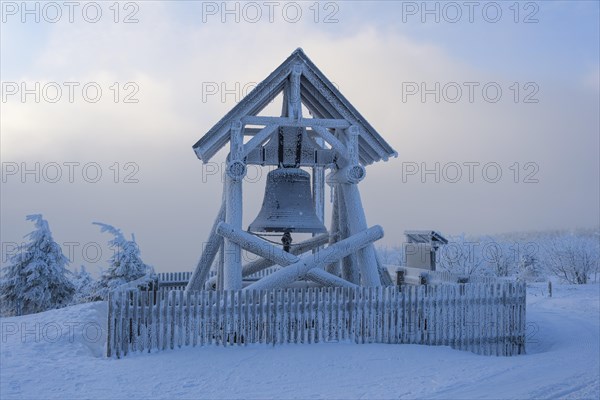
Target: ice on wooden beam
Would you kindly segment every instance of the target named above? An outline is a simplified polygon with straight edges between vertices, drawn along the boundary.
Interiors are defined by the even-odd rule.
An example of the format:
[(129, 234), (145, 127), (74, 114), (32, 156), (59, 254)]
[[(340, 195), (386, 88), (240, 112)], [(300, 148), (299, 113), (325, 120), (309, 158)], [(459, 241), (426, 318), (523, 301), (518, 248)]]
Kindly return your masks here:
[[(211, 246), (220, 249), (218, 283), (218, 290), (233, 290), (241, 288), (242, 278), (274, 265), (283, 265), (282, 269), (252, 285), (257, 288), (285, 287), (288, 283), (306, 275), (326, 285), (347, 285), (380, 286), (378, 263), (372, 242), (340, 252), (340, 243), (357, 240), (369, 231), (357, 186), (366, 176), (365, 166), (398, 155), (310, 60), (302, 51), (296, 51), (230, 111), (194, 145), (195, 154), (206, 163), (220, 150), (229, 144), (224, 195), (226, 225), (221, 226), (219, 233), (213, 230), (210, 240)], [(337, 243), (337, 238), (329, 237), (329, 247), (316, 253), (323, 256), (335, 251), (335, 258), (321, 264), (307, 256), (298, 259), (294, 245), (288, 255), (280, 246), (270, 246), (267, 242), (246, 233), (242, 224), (242, 182), (248, 165), (277, 166), (277, 170), (270, 172), (261, 213), (247, 229), (252, 232), (300, 232), (299, 224), (308, 225), (301, 231), (316, 234), (324, 232), (324, 198), (325, 182), (335, 188), (337, 198), (331, 217), (331, 235), (338, 235), (341, 242)], [(280, 115), (266, 115), (265, 109), (280, 92), (283, 96)], [(241, 266), (241, 247), (260, 256), (260, 260)], [(206, 280), (206, 261), (202, 261), (194, 275), (193, 287)], [(306, 175), (302, 189), (291, 176)], [(291, 175), (276, 187), (274, 177)], [(318, 264), (323, 271), (308, 272)], [(303, 108), (310, 112), (311, 118), (303, 116)], [(208, 283), (210, 288), (215, 280), (211, 279)], [(243, 143), (244, 134), (250, 139)]]
[(246, 156), (253, 150), (261, 145), (271, 137), (275, 133), (278, 131), (278, 125), (268, 125), (257, 133), (248, 143), (244, 144), (244, 155)]
[(223, 244), (223, 240), (222, 237), (216, 234), (216, 229), (219, 223), (223, 222), (225, 219), (225, 204), (223, 203), (211, 230), (208, 241), (205, 245), (200, 259), (186, 287), (186, 291), (195, 290), (201, 290), (209, 274), (210, 268), (220, 248)]
[[(230, 158), (227, 171), (225, 175), (225, 181), (227, 198), (226, 201), (226, 212), (225, 221), (230, 225), (236, 228), (241, 228), (242, 224), (242, 212), (243, 206), (242, 201), (242, 179), (246, 171), (245, 166), (242, 162), (243, 152), (242, 123), (238, 121), (234, 121), (231, 125), (230, 144)], [(241, 261), (241, 249), (239, 245), (229, 240), (224, 240), (223, 247), (224, 258), (223, 277), (223, 288), (226, 290), (237, 290), (242, 288)], [(243, 164), (244, 168), (241, 170), (239, 166)]]
[(312, 281), (327, 287), (338, 287), (355, 288), (359, 288), (359, 286), (355, 284), (349, 282), (337, 276), (327, 272), (319, 268), (312, 268), (305, 276), (305, 278)]
[[(342, 277), (346, 280), (355, 283), (360, 283), (360, 278), (357, 258), (354, 252), (341, 260)], [(347, 211), (344, 199), (344, 195), (342, 190), (341, 185), (336, 185), (336, 191), (338, 198), (338, 208), (339, 218), (338, 225), (341, 239), (351, 236), (348, 224)]]
[[(291, 246), (290, 253), (294, 255), (298, 255), (307, 252), (324, 245), (329, 241), (329, 234), (322, 234), (309, 239), (303, 242)], [(242, 271), (243, 277), (248, 276), (277, 264), (266, 258), (261, 259), (244, 265)], [(279, 265), (286, 266), (290, 264), (284, 265), (280, 264)]]
[[(326, 234), (322, 234), (314, 237), (307, 240), (291, 246), (290, 253), (294, 255), (298, 255), (324, 245), (328, 243), (330, 235)], [(276, 265), (278, 265), (268, 258), (261, 258), (259, 259), (244, 265), (242, 268), (242, 276), (245, 277), (249, 276), (255, 273)], [(209, 279), (205, 285), (209, 288), (214, 288), (218, 277), (215, 276)], [(285, 264), (284, 266), (290, 264)]]
[[(335, 187), (332, 188), (333, 194), (333, 200), (331, 222), (330, 228), (330, 232), (337, 234), (333, 235), (333, 233), (329, 239), (329, 245), (333, 245), (337, 241), (339, 240), (339, 233), (340, 229), (339, 222), (340, 217), (339, 214), (339, 190)], [(339, 275), (340, 269), (340, 262), (336, 261), (331, 263), (326, 266), (326, 271), (332, 274)]]
[[(327, 264), (340, 259), (366, 246), (383, 237), (384, 232), (380, 226), (377, 225), (367, 229), (324, 249), (313, 255), (304, 256), (297, 262), (272, 273), (253, 284), (248, 286), (245, 290), (254, 290), (273, 289), (279, 287), (284, 287), (292, 283), (305, 275), (313, 268), (322, 268)], [(373, 266), (377, 275), (376, 265)], [(371, 286), (378, 286), (377, 283)]]
[(270, 260), (275, 264), (284, 265), (288, 265), (293, 263), (299, 261), (298, 257), (279, 248), (254, 235), (248, 233), (240, 229), (235, 228), (223, 222), (217, 226), (216, 233), (242, 247), (244, 249), (248, 251)]
[(366, 170), (360, 163), (355, 165), (348, 165), (331, 173), (327, 175), (326, 181), (329, 185), (340, 184), (356, 184), (363, 180), (366, 175)]
[[(347, 215), (352, 217), (347, 218), (348, 226), (351, 234), (362, 231), (367, 225), (359, 192), (356, 185), (346, 184), (340, 185), (344, 193), (343, 197), (345, 202)], [(375, 250), (373, 246), (369, 245), (357, 252), (357, 256), (360, 269), (362, 286), (381, 286), (381, 282), (378, 271), (377, 260), (375, 254)]]

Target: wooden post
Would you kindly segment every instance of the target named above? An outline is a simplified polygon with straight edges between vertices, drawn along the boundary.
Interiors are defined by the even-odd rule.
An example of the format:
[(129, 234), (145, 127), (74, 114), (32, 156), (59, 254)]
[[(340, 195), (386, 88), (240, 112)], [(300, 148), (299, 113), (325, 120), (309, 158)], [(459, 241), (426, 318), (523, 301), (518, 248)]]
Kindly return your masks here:
[[(333, 201), (330, 231), (329, 245), (333, 245), (339, 238), (339, 198), (338, 189), (335, 185), (331, 188), (334, 197)], [(327, 272), (335, 275), (339, 275), (339, 269), (340, 261), (336, 261), (331, 263), (326, 266), (326, 270)]]
[[(367, 224), (359, 192), (357, 186), (352, 184), (340, 184), (344, 193), (344, 200), (346, 208), (346, 220), (348, 224), (350, 234), (353, 235), (367, 228)], [(357, 254), (361, 277), (361, 282), (363, 286), (380, 286), (381, 282), (379, 277), (377, 261), (374, 247), (372, 244), (356, 252)]]
[(107, 337), (107, 350), (106, 354), (109, 359), (112, 355), (112, 345), (113, 333), (112, 331), (114, 327), (113, 324), (114, 314), (113, 316), (114, 310), (113, 303), (114, 297), (113, 293), (109, 291), (108, 296), (108, 306)]
[[(323, 167), (319, 166), (312, 167), (312, 183), (313, 205), (317, 216), (321, 222), (324, 222), (325, 189), (325, 171)], [(315, 140), (320, 149), (324, 147), (324, 139), (318, 136)], [(317, 236), (314, 233), (313, 236)]]
[[(355, 253), (354, 252), (341, 260), (342, 274), (342, 278), (348, 281), (357, 284), (361, 283), (358, 269), (358, 261)], [(340, 240), (344, 239), (350, 236), (350, 232), (348, 224), (348, 216), (344, 199), (344, 194), (340, 185), (336, 185), (336, 190), (338, 194), (338, 207), (340, 238)]]
[[(366, 229), (367, 225), (366, 219), (359, 191), (356, 184), (339, 183), (342, 189), (345, 206), (346, 218), (351, 236)], [(379, 277), (377, 259), (376, 259), (374, 246), (371, 244), (357, 252), (358, 260), (360, 266), (361, 280), (363, 286), (381, 286), (381, 281)], [(358, 165), (359, 157), (358, 141), (359, 129), (357, 126), (352, 126), (346, 129), (348, 157), (350, 165)]]
[(406, 271), (402, 269), (397, 269), (396, 272), (396, 285), (399, 286), (403, 285), (405, 282), (405, 275)]
[(288, 107), (287, 111), (289, 117), (298, 120), (302, 119), (302, 113), (300, 81), (302, 70), (302, 65), (298, 64), (293, 66), (292, 71), (290, 75), (290, 88), (288, 100)]
[[(226, 210), (225, 205), (223, 203), (209, 235), (209, 239), (204, 248), (200, 259), (186, 287), (186, 291), (195, 290), (201, 290), (208, 276), (212, 264), (220, 247), (222, 246), (223, 241), (221, 237), (216, 234), (216, 226), (225, 219), (225, 214)], [(222, 199), (225, 200), (225, 194)]]
[[(230, 147), (230, 151), (225, 178), (227, 197), (226, 202), (226, 212), (225, 219), (228, 224), (234, 227), (242, 229), (242, 212), (243, 208), (242, 199), (242, 182), (246, 172), (246, 167), (242, 160), (243, 150), (242, 127), (242, 123), (238, 121), (231, 124), (231, 128)], [(242, 288), (241, 257), (241, 249), (239, 245), (225, 238), (223, 247), (224, 255), (223, 290), (238, 290)]]

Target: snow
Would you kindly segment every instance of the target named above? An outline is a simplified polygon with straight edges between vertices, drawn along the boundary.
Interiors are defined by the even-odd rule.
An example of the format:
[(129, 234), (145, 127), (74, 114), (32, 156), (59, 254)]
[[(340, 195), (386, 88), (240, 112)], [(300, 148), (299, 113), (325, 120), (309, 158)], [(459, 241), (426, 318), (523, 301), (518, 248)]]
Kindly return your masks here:
[(2, 270), (2, 276), (0, 280), (0, 301), (3, 313), (9, 315), (19, 315), (33, 313), (63, 306), (70, 302), (76, 289), (68, 276), (72, 273), (66, 269), (69, 261), (64, 255), (60, 246), (54, 241), (47, 221), (39, 214), (27, 215), (27, 220), (32, 221), (36, 229), (25, 236), (30, 241), (20, 246), (17, 252), (9, 257), (9, 265)]
[[(547, 298), (546, 284), (535, 284), (528, 287), (528, 355), (513, 357), (487, 357), (443, 347), (400, 345), (332, 343), (305, 345), (188, 348), (149, 354), (134, 354), (120, 360), (104, 358), (105, 336), (98, 337), (96, 327), (105, 327), (106, 303), (89, 303), (27, 316), (0, 319), (2, 326), (0, 361), (0, 399), (74, 398), (357, 398), (440, 398), (444, 399), (493, 398), (585, 398), (596, 399), (600, 397), (600, 304), (599, 285), (554, 285), (553, 298)], [(61, 327), (62, 335), (56, 339), (56, 327)], [(21, 333), (26, 328), (30, 332), (22, 338)], [(69, 334), (68, 326), (74, 326), (73, 335)]]
[(145, 277), (150, 278), (154, 275), (154, 268), (144, 263), (140, 255), (140, 250), (136, 242), (133, 233), (130, 241), (126, 239), (120, 229), (114, 227), (114, 226), (98, 222), (92, 223), (101, 227), (101, 232), (107, 232), (113, 235), (113, 238), (108, 242), (110, 247), (114, 252), (110, 258), (108, 270), (104, 272), (97, 283), (97, 289), (94, 295), (95, 299), (107, 299), (109, 291), (114, 290), (127, 284)]

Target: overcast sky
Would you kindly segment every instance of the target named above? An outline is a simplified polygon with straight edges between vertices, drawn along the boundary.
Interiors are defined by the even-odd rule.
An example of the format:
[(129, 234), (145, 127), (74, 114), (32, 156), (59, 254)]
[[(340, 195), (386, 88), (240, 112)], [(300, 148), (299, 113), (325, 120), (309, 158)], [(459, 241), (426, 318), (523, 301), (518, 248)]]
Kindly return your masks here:
[[(226, 10), (221, 2), (135, 2), (128, 3), (78, 2), (70, 9), (62, 3), (39, 3), (3, 2), (1, 32), (1, 147), (2, 169), (1, 213), (2, 257), (33, 228), (24, 216), (42, 212), (75, 267), (85, 263), (93, 273), (105, 265), (107, 238), (91, 222), (99, 221), (116, 225), (126, 234), (135, 233), (145, 261), (160, 271), (191, 271), (198, 258), (220, 204), (222, 183), (218, 170), (226, 154), (216, 155), (215, 164), (203, 165), (192, 152), (192, 145), (251, 89), (297, 48), (301, 48), (400, 155), (396, 158), (367, 167), (367, 178), (359, 184), (369, 225), (381, 224), (387, 233), (381, 244), (400, 245), (404, 229), (434, 229), (448, 235), (464, 232), (476, 234), (599, 226), (599, 7), (596, 1), (546, 2), (429, 2), (370, 2), (279, 2), (229, 3)], [(265, 171), (252, 167), (245, 186), (244, 225), (254, 220), (262, 201)], [(97, 242), (104, 254), (96, 261)]]

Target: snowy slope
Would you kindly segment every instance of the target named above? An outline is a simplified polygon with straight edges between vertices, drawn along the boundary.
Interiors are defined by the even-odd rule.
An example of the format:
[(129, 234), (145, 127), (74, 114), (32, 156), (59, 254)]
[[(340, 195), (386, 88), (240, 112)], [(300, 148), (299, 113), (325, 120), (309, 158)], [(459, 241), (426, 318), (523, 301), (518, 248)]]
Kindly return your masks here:
[[(595, 399), (600, 398), (599, 289), (597, 285), (577, 286), (555, 286), (554, 297), (546, 298), (544, 285), (529, 287), (527, 316), (529, 325), (528, 355), (509, 358), (480, 356), (448, 348), (411, 345), (382, 345), (327, 344), (307, 345), (187, 348), (159, 353), (129, 356), (121, 360), (103, 358), (105, 336), (99, 336), (98, 326), (104, 328), (106, 311), (103, 303), (94, 303), (28, 316), (2, 319), (0, 396), (3, 400), (21, 398), (33, 399), (60, 398), (388, 398), (429, 398), (452, 399), (479, 398), (584, 398)], [(20, 335), (25, 328), (29, 330), (25, 336)], [(75, 327), (70, 336), (69, 326)], [(59, 327), (63, 334), (57, 337)]]

